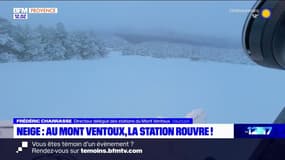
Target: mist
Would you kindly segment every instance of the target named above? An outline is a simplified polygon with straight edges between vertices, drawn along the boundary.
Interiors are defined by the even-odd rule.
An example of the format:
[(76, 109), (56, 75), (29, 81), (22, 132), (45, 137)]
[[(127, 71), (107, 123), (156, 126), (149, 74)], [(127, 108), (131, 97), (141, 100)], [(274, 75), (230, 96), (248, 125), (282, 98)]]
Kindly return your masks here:
[(63, 2), (39, 2), (1, 2), (0, 8), (1, 16), (7, 17), (11, 19), (12, 9), (16, 7), (55, 7), (59, 8), (59, 13), (56, 15), (47, 15), (42, 14), (36, 15), (30, 15), (29, 21), (14, 21), (14, 23), (25, 23), (35, 26), (41, 24), (48, 26), (51, 26), (58, 22), (63, 22), (68, 29), (88, 29), (103, 32), (109, 32), (134, 34), (153, 35), (162, 37), (171, 35), (172, 34), (188, 37), (193, 36), (195, 41), (198, 36), (218, 38), (237, 43), (240, 43), (242, 28), (247, 15), (246, 13), (230, 13), (230, 9), (234, 8), (245, 9), (250, 9), (255, 1), (168, 1), (109, 1)]

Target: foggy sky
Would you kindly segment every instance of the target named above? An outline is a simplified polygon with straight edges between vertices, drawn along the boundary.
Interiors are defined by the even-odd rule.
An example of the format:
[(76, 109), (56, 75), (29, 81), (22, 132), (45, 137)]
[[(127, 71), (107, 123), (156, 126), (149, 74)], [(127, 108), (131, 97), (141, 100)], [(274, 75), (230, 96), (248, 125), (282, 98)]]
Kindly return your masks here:
[(58, 22), (63, 22), (68, 29), (89, 29), (96, 30), (119, 31), (127, 31), (130, 33), (143, 33), (164, 34), (168, 32), (183, 33), (188, 34), (219, 37), (222, 38), (236, 39), (240, 40), (243, 25), (247, 15), (246, 13), (230, 13), (229, 10), (233, 8), (243, 9), (247, 9), (251, 8), (255, 1), (184, 1), (180, 2), (168, 1), (161, 2), (157, 1), (152, 2), (134, 1), (133, 2), (125, 1), (114, 2), (110, 1), (105, 2), (101, 1), (90, 1), (88, 2), (1, 2), (0, 9), (0, 16), (6, 17), (13, 21), (12, 18), (12, 9), (15, 7), (55, 7), (59, 8), (59, 13), (56, 15), (30, 15), (28, 21), (14, 21), (14, 23), (28, 23), (35, 26), (39, 24), (49, 25), (53, 25)]

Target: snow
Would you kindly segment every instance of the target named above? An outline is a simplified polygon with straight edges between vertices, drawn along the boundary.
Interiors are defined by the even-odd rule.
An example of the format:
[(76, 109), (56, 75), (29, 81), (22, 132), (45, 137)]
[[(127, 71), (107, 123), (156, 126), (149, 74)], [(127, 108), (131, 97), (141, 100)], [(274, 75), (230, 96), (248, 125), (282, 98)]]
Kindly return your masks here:
[(13, 138), (13, 132), (12, 123), (8, 121), (0, 121), (0, 138)]
[(95, 32), (94, 30), (70, 31), (66, 30), (63, 23), (58, 23), (53, 27), (48, 28), (43, 25), (34, 26), (26, 25), (13, 25), (8, 19), (0, 18), (3, 30), (0, 34), (0, 62), (19, 61), (45, 61), (76, 59), (74, 58), (84, 59), (103, 58), (107, 53), (105, 48), (111, 48), (114, 50), (120, 51), (125, 55), (132, 55), (149, 56), (157, 58), (186, 58), (195, 61), (211, 61), (244, 64), (254, 64), (243, 52), (241, 44), (234, 42), (234, 43), (229, 39), (201, 36), (195, 36), (188, 34), (184, 34), (172, 32), (160, 32), (140, 34), (131, 32), (129, 33), (125, 33), (101, 32)]
[(156, 117), (160, 115), (164, 117), (183, 117), (198, 106), (207, 113), (207, 123), (215, 122), (219, 123), (242, 122), (272, 122), (280, 111), (284, 104), (282, 95), (285, 88), (281, 84), (285, 81), (285, 77), (282, 71), (269, 69), (257, 66), (207, 62), (195, 62), (185, 59), (158, 59), (142, 56), (122, 56), (120, 52), (113, 52), (106, 58), (91, 60), (78, 60), (22, 63), (18, 62), (0, 64), (0, 89), (1, 120), (8, 120), (14, 117)]
[(186, 117), (191, 118), (193, 119), (193, 123), (206, 123), (206, 114), (204, 110), (200, 108), (195, 108), (197, 109), (193, 109), (191, 112), (187, 113)]
[(0, 33), (0, 45), (4, 45), (10, 41), (11, 39), (8, 34), (3, 34), (1, 35)]
[(57, 23), (55, 27), (51, 28), (44, 27), (43, 25), (40, 25), (35, 28), (33, 28), (28, 25), (25, 26), (21, 25), (16, 26), (11, 24), (8, 20), (0, 17), (0, 29), (2, 25), (3, 30), (0, 34), (0, 62), (21, 61), (29, 61), (52, 60), (61, 60), (74, 59), (75, 57), (79, 57), (82, 59), (86, 59), (99, 58), (104, 57), (106, 53), (101, 43), (96, 39), (96, 35), (90, 31), (70, 32), (66, 31), (63, 23)]
[(0, 55), (0, 62), (16, 62), (17, 61), (17, 57), (13, 54), (10, 54), (6, 52), (2, 53)]
[[(160, 39), (147, 35), (143, 37), (139, 35), (125, 34), (124, 36), (116, 35), (101, 35), (97, 38), (103, 43), (105, 47), (110, 48), (117, 50), (122, 51), (123, 55), (133, 55), (148, 56), (156, 58), (182, 58), (189, 59), (193, 61), (210, 61), (227, 63), (240, 64), (254, 65), (254, 63), (244, 52), (241, 46), (232, 47), (226, 46), (220, 47), (222, 46), (207, 45), (207, 43), (201, 44), (197, 44), (193, 42), (179, 42), (179, 38), (177, 39), (175, 38), (170, 41), (165, 37)], [(131, 37), (136, 40), (141, 42), (136, 42), (133, 40), (128, 40), (124, 37)], [(203, 38), (208, 41), (215, 39)], [(219, 43), (223, 43), (222, 41)]]

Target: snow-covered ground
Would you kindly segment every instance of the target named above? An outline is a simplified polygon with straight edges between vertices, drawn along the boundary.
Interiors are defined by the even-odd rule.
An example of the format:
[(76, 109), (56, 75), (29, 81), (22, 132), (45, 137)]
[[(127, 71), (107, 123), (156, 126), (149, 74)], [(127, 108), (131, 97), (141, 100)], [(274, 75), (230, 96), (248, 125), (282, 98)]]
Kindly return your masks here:
[[(128, 36), (132, 36), (132, 38), (136, 40), (140, 40), (140, 42), (135, 42), (132, 40), (128, 40), (123, 36), (106, 35), (97, 37), (102, 43), (105, 47), (114, 49), (122, 51), (123, 55), (132, 55), (149, 56), (157, 58), (183, 58), (190, 59), (193, 61), (210, 61), (227, 63), (252, 65), (254, 64), (244, 52), (241, 45), (237, 43), (235, 47), (230, 47), (226, 45), (222, 46), (207, 45), (206, 43), (202, 44), (197, 44), (194, 42), (180, 42), (181, 39), (177, 38), (173, 38), (171, 42), (165, 37), (158, 40), (154, 37), (148, 36), (150, 35), (145, 35), (143, 38), (137, 35), (128, 34)], [(215, 41), (215, 39), (209, 37), (204, 39)], [(224, 44), (221, 40), (220, 44)]]
[(285, 80), (285, 75), (283, 71), (268, 69), (253, 65), (245, 65), (209, 62), (195, 62), (188, 59), (158, 59), (142, 56), (123, 56), (118, 52), (113, 52), (108, 57), (94, 60), (74, 60), (64, 61), (13, 63), (0, 63), (0, 92), (1, 120), (9, 120), (15, 117), (159, 117), (183, 117), (194, 109), (201, 108), (207, 113), (206, 122), (272, 122), (278, 114), (285, 103), (283, 95), (285, 88), (282, 84)]
[(0, 121), (0, 138), (11, 138), (13, 137), (13, 133), (12, 122), (8, 121)]

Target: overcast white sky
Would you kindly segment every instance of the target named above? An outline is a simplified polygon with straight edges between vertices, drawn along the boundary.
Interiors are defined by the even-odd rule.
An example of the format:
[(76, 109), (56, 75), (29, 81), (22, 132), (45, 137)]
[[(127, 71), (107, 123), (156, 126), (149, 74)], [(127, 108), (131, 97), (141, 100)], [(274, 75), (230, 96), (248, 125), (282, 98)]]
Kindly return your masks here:
[(150, 2), (136, 1), (132, 2), (128, 1), (119, 1), (115, 2), (109, 1), (105, 2), (101, 1), (76, 2), (1, 2), (0, 9), (0, 16), (9, 17), (11, 20), (12, 9), (15, 7), (55, 7), (59, 8), (59, 15), (30, 15), (30, 19), (26, 22), (34, 25), (39, 24), (52, 25), (58, 22), (63, 22), (67, 28), (76, 29), (80, 28), (113, 30), (142, 31), (154, 31), (159, 32), (164, 31), (172, 31), (182, 33), (189, 33), (199, 35), (238, 38), (240, 35), (244, 21), (247, 15), (246, 13), (230, 13), (229, 10), (234, 8), (243, 9), (248, 9), (252, 7), (255, 1), (184, 1), (180, 2), (170, 1), (160, 1)]
[[(123, 57), (115, 55), (99, 61), (80, 61), (41, 63), (0, 64), (0, 103), (2, 110), (0, 119), (6, 120), (15, 117), (25, 116), (42, 117), (124, 117), (154, 117), (158, 116), (171, 117), (182, 117), (197, 107), (205, 110), (208, 122), (272, 122), (284, 105), (284, 88), (285, 75), (284, 71), (269, 69), (258, 66), (253, 66), (200, 62), (192, 62), (188, 60), (164, 60), (147, 57), (135, 57), (129, 56)], [(57, 22), (63, 22), (69, 29), (104, 29), (109, 30), (124, 29), (140, 31), (171, 30), (182, 33), (189, 33), (222, 37), (228, 37), (240, 40), (242, 28), (247, 15), (229, 13), (229, 8), (239, 8), (248, 9), (253, 5), (253, 1), (191, 1), (187, 2), (55, 2), (0, 2), (0, 16), (11, 18), (13, 7), (59, 7), (59, 15), (31, 15), (29, 20), (21, 23), (52, 25)]]

